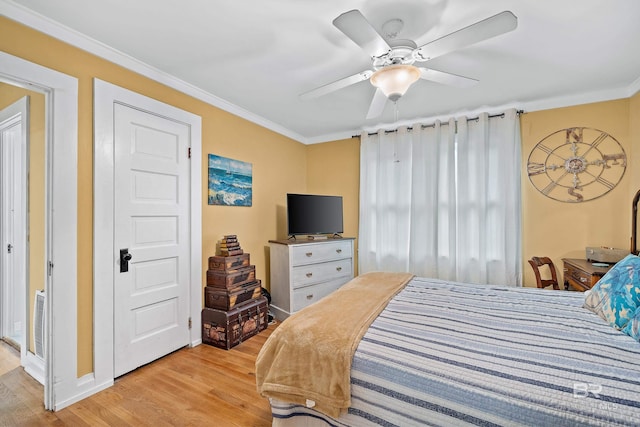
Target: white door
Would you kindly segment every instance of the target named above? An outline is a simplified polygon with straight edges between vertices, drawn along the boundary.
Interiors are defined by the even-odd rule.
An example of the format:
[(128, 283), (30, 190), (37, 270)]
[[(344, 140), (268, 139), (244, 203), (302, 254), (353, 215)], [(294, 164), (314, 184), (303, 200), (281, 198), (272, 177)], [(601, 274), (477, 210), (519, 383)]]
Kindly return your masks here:
[(25, 98), (0, 111), (0, 303), (0, 338), (8, 340), (21, 347), (21, 354), (27, 351), (24, 347), (26, 320), (26, 227), (26, 137), (25, 133), (27, 102)]
[(114, 376), (119, 376), (189, 344), (189, 206), (190, 202), (189, 181), (189, 127), (183, 123), (120, 104), (114, 104), (114, 146), (115, 156), (114, 179), (114, 246), (116, 259), (114, 277)]

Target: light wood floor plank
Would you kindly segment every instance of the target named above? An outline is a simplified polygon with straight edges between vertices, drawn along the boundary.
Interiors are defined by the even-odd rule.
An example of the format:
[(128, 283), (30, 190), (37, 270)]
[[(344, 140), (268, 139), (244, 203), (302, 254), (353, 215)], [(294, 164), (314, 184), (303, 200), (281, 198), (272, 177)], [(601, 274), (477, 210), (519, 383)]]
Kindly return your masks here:
[(20, 355), (18, 351), (14, 348), (5, 342), (0, 340), (0, 376), (20, 366)]
[(229, 351), (205, 345), (179, 350), (117, 379), (113, 386), (57, 412), (45, 411), (43, 403), (43, 387), (20, 368), (19, 354), (7, 344), (0, 342), (0, 426), (151, 426), (155, 427), (172, 426), (202, 426), (209, 425), (237, 427), (265, 427), (271, 425), (271, 413), (267, 399), (260, 397), (256, 390), (255, 379), (255, 359), (264, 342), (276, 326), (271, 327)]

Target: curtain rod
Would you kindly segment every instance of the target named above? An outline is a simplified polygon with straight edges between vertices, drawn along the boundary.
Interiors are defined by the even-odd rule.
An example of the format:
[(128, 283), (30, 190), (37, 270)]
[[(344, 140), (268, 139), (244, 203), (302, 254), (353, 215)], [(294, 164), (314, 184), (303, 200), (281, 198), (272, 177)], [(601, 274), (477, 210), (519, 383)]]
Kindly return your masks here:
[[(503, 118), (505, 115), (505, 113), (501, 113), (499, 114), (489, 115), (488, 118), (494, 118), (498, 117)], [(424, 125), (420, 125), (421, 129), (430, 128), (435, 127), (435, 122), (434, 124)], [(474, 121), (478, 121), (480, 117), (474, 117), (469, 119), (468, 117), (467, 122)], [(393, 130), (385, 130), (384, 132), (385, 134), (397, 132), (397, 128)], [(525, 114), (524, 110), (517, 110), (516, 113), (518, 115)], [(379, 132), (375, 132), (371, 133), (368, 133), (368, 136), (372, 136), (377, 134)], [(358, 138), (362, 135), (352, 135), (352, 138)], [(413, 127), (406, 127), (409, 131), (413, 129)]]

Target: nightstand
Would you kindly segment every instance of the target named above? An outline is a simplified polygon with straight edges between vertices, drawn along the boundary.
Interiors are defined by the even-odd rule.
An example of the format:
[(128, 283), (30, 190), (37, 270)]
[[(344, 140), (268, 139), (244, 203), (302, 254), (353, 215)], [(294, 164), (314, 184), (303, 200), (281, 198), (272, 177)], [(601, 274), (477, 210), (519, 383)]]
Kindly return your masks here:
[(563, 258), (562, 260), (564, 264), (563, 273), (563, 277), (565, 290), (571, 289), (583, 292), (593, 287), (612, 266), (614, 264), (611, 264), (606, 267), (598, 267), (593, 265), (591, 261), (584, 259)]

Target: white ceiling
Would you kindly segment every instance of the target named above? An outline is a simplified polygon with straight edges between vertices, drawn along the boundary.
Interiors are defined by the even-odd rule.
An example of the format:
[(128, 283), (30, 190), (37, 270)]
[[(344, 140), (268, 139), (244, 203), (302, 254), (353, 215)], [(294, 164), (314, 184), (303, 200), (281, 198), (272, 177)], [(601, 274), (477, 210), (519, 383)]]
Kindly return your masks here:
[[(437, 118), (482, 111), (497, 112), (511, 106), (527, 111), (625, 97), (640, 90), (640, 0), (344, 0), (340, 1), (282, 0), (98, 0), (0, 0), (0, 10), (7, 16), (131, 68), (306, 144), (349, 137), (360, 132), (401, 123), (430, 122)], [(371, 68), (371, 58), (332, 24), (333, 18), (350, 9), (359, 9), (378, 31), (386, 20), (400, 18), (406, 23), (398, 38), (414, 39), (418, 46), (508, 9), (519, 18), (516, 30), (431, 60), (420, 65), (477, 79), (480, 83), (464, 90), (419, 79), (395, 105), (389, 101), (381, 118), (365, 120), (374, 89), (367, 80), (316, 99), (301, 101), (298, 95), (319, 86)]]

